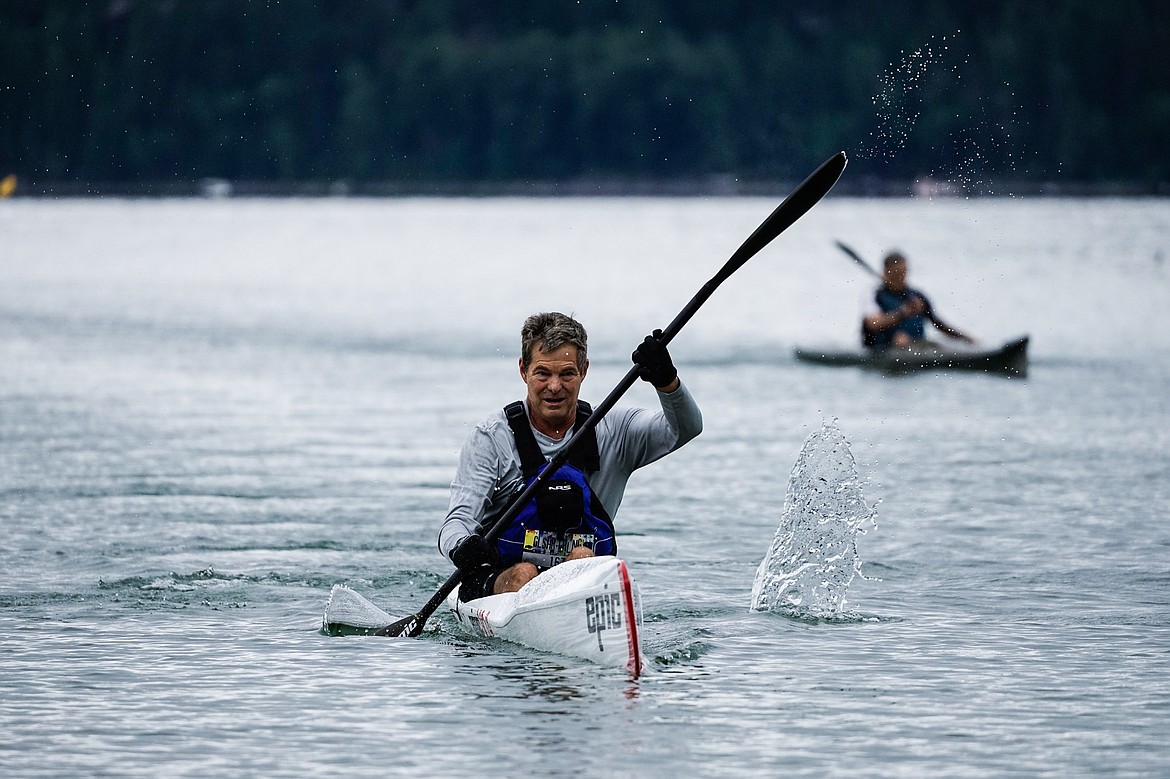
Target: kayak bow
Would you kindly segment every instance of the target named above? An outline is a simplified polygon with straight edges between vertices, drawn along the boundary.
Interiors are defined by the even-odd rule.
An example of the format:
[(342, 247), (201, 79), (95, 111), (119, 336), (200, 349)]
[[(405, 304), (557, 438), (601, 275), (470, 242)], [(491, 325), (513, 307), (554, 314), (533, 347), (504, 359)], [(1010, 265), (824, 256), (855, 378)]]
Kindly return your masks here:
[(454, 613), (461, 628), (476, 635), (501, 638), (539, 650), (587, 659), (602, 665), (625, 668), (636, 678), (642, 670), (640, 633), (641, 615), (640, 591), (629, 575), (625, 562), (611, 555), (566, 561), (544, 572), (516, 592), (493, 595), (467, 602), (459, 602), (457, 590), (447, 597), (447, 606)]
[[(626, 668), (634, 679), (643, 671), (640, 631), (642, 621), (640, 588), (633, 580), (624, 561), (611, 555), (566, 561), (542, 573), (516, 592), (500, 594), (465, 602), (458, 601), (458, 588), (447, 597), (446, 604), (464, 633), (499, 638), (542, 651), (586, 659), (604, 666)], [(329, 635), (373, 635), (391, 619), (388, 614), (348, 587), (335, 584), (326, 605), (321, 628)]]

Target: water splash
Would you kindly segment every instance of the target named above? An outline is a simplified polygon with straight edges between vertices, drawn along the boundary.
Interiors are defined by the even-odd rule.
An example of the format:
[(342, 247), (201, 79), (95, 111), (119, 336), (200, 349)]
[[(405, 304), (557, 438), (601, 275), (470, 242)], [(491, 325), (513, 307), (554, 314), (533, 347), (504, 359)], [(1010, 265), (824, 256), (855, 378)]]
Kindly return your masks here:
[(794, 617), (810, 619), (840, 619), (846, 616), (845, 605), (848, 588), (854, 577), (860, 575), (862, 563), (856, 544), (857, 536), (876, 526), (876, 510), (865, 501), (855, 461), (847, 440), (834, 421), (826, 423), (807, 439), (792, 470), (781, 521), (768, 551), (758, 568), (752, 590), (751, 611), (777, 611)]
[(931, 142), (931, 156), (939, 161), (926, 176), (915, 181), (914, 193), (927, 197), (978, 193), (993, 194), (995, 187), (987, 180), (986, 171), (994, 170), (1007, 174), (1016, 171), (1021, 158), (1014, 132), (1019, 117), (1016, 108), (992, 108), (986, 98), (960, 99), (954, 92), (964, 87), (964, 70), (970, 63), (970, 55), (958, 56), (950, 50), (960, 31), (950, 35), (934, 38), (890, 65), (878, 76), (879, 90), (872, 98), (877, 127), (855, 153), (855, 158), (891, 161), (904, 151), (922, 112), (927, 83), (934, 92), (945, 94), (945, 101), (959, 108), (949, 130)]
[[(889, 66), (879, 77), (880, 89), (872, 99), (879, 127), (870, 136), (867, 144), (856, 153), (859, 159), (870, 158), (891, 159), (904, 149), (922, 110), (921, 91), (929, 71), (942, 64), (948, 51), (948, 37), (944, 36), (937, 44), (933, 38), (921, 47), (903, 56), (900, 61)], [(958, 64), (950, 66), (952, 71), (957, 71)]]
[(972, 193), (1011, 195), (1010, 190), (998, 191), (1002, 188), (986, 178), (989, 171), (998, 171), (1004, 174), (1013, 174), (1023, 158), (1013, 133), (1013, 127), (1018, 121), (1018, 113), (1014, 108), (1006, 119), (996, 119), (997, 113), (985, 99), (980, 99), (963, 118), (963, 124), (936, 146), (941, 164), (930, 174), (932, 178), (943, 178), (963, 192)]

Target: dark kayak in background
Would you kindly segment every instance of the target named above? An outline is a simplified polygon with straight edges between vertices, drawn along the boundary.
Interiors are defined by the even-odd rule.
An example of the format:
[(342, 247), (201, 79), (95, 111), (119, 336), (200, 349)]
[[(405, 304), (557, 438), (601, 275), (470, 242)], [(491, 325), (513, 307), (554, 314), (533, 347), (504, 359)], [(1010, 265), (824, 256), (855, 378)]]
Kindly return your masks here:
[(854, 348), (834, 347), (825, 348), (809, 347), (797, 347), (794, 354), (799, 361), (836, 366), (858, 366), (890, 373), (903, 373), (924, 370), (955, 370), (980, 371), (1024, 378), (1027, 374), (1027, 349), (1029, 338), (1025, 336), (995, 348), (985, 349), (967, 346), (948, 346), (928, 341), (914, 344), (908, 347), (895, 347), (878, 351), (858, 347)]

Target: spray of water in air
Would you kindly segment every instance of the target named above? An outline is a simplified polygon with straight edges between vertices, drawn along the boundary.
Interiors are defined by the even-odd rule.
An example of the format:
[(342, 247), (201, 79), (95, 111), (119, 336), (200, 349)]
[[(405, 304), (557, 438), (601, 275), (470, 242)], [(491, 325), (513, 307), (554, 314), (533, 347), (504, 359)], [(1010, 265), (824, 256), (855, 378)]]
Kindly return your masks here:
[(855, 155), (857, 159), (894, 160), (908, 145), (922, 114), (924, 102), (934, 96), (944, 96), (946, 103), (959, 109), (937, 136), (921, 140), (929, 144), (933, 167), (919, 183), (919, 192), (927, 194), (989, 193), (994, 188), (988, 180), (988, 171), (1013, 172), (1020, 161), (1013, 132), (1018, 113), (1013, 109), (1007, 115), (992, 108), (985, 97), (973, 92), (977, 87), (963, 78), (971, 57), (956, 52), (952, 47), (958, 37), (957, 33), (930, 40), (889, 65), (878, 77), (878, 90), (872, 99), (876, 126)]
[[(949, 51), (948, 36), (944, 36), (940, 41), (931, 40), (917, 49), (906, 54), (897, 62), (893, 63), (878, 77), (879, 89), (872, 99), (877, 126), (857, 154), (859, 159), (872, 158), (890, 160), (904, 149), (922, 111), (922, 92), (928, 73), (945, 66), (946, 57)], [(951, 64), (950, 71), (957, 72), (959, 64)]]
[(861, 480), (847, 439), (832, 421), (809, 437), (802, 448), (791, 474), (780, 523), (770, 546), (758, 569), (753, 586), (751, 605), (752, 611), (773, 611), (801, 619), (838, 620), (851, 618), (846, 609), (846, 596), (851, 582), (861, 573), (862, 561), (857, 548), (857, 537), (876, 525), (876, 510), (864, 500)]

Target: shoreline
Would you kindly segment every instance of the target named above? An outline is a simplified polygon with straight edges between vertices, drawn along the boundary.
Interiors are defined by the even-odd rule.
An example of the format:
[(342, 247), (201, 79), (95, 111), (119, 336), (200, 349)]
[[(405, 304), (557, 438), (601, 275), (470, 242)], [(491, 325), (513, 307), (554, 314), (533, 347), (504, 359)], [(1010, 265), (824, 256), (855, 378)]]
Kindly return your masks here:
[[(787, 195), (799, 182), (795, 180), (740, 180), (732, 176), (713, 176), (682, 179), (642, 179), (584, 178), (561, 181), (399, 181), (360, 182), (347, 180), (329, 181), (236, 181), (214, 178), (159, 182), (64, 182), (20, 181), (9, 194), (9, 198), (80, 198), (91, 197), (154, 198), (296, 198), (539, 197), (771, 197)], [(1016, 181), (960, 183), (927, 179), (893, 181), (873, 178), (843, 179), (833, 189), (834, 196), (877, 198), (932, 198), (1047, 197), (1083, 198), (1096, 197), (1170, 197), (1170, 182), (1146, 183), (1124, 182), (1097, 183)]]

